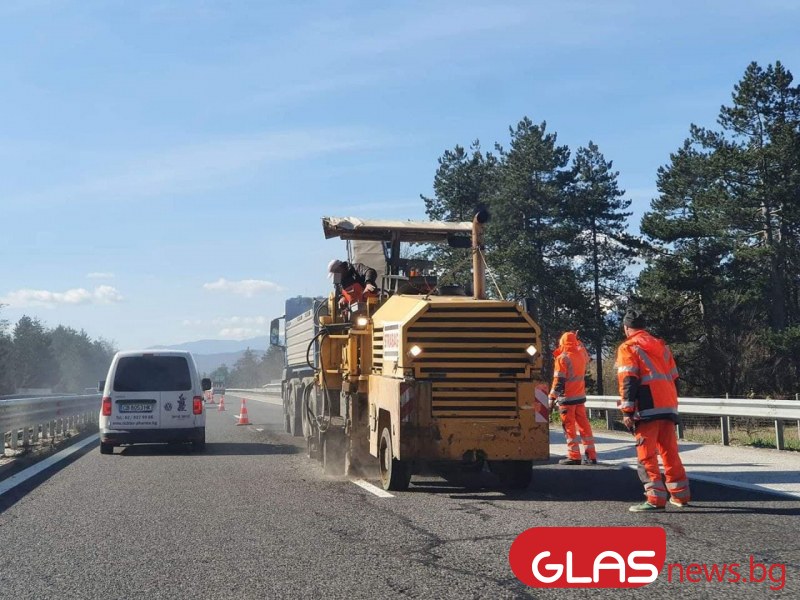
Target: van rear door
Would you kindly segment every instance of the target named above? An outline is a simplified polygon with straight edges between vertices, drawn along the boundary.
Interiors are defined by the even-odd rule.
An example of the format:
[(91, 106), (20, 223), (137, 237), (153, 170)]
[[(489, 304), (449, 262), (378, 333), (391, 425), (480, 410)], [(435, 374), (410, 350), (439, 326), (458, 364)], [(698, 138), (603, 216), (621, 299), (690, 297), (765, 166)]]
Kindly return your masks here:
[(145, 354), (138, 356), (121, 357), (117, 366), (113, 387), (113, 404), (110, 428), (115, 429), (194, 427), (194, 420), (192, 410), (192, 378), (186, 357), (170, 355)]

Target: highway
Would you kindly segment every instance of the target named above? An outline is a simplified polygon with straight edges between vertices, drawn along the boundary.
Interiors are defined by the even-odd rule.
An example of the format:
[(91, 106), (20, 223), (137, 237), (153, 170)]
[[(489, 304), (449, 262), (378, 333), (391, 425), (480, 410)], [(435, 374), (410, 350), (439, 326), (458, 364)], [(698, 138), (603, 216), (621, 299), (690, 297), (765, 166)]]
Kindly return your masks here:
[[(552, 464), (536, 467), (530, 490), (509, 495), (494, 490), (488, 473), (461, 480), (433, 476), (414, 480), (409, 491), (382, 498), (346, 479), (325, 476), (320, 466), (306, 457), (300, 440), (282, 432), (281, 408), (255, 399), (248, 402), (251, 426), (235, 426), (238, 399), (228, 396), (224, 414), (208, 405), (208, 450), (198, 455), (182, 447), (140, 446), (115, 450), (114, 456), (101, 456), (96, 444), (0, 497), (0, 597), (18, 600), (50, 598), (154, 599), (201, 598), (588, 598), (800, 598), (800, 540), (797, 535), (800, 501), (695, 482), (693, 508), (657, 514), (629, 514), (627, 507), (641, 498), (641, 487), (634, 472), (613, 467), (565, 467)], [(517, 535), (533, 526), (601, 526), (659, 525), (667, 531), (667, 563), (745, 563), (752, 554), (760, 563), (786, 563), (785, 587), (774, 592), (764, 583), (668, 582), (665, 574), (643, 590), (533, 590), (517, 580), (508, 567), (508, 549)]]

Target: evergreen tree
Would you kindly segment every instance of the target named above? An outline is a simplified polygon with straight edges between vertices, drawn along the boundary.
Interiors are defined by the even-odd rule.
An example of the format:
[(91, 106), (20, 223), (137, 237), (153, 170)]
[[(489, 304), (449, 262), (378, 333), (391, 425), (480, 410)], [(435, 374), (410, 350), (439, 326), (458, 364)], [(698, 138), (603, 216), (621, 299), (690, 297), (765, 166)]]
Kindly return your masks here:
[(51, 346), (51, 340), (45, 328), (39, 320), (23, 315), (14, 327), (13, 339), (12, 363), (14, 380), (16, 388), (51, 388), (59, 381), (60, 371)]
[[(430, 198), (420, 195), (425, 204), (427, 216), (432, 220), (463, 222), (472, 221), (477, 207), (488, 202), (495, 189), (497, 174), (497, 159), (490, 153), (482, 153), (479, 141), (475, 140), (468, 153), (462, 146), (456, 145), (453, 150), (446, 150), (438, 160), (439, 165), (434, 178), (434, 197)], [(467, 284), (471, 279), (471, 253), (469, 249), (456, 249), (438, 245), (430, 248), (426, 253), (427, 257), (433, 261), (442, 275), (441, 283)]]
[(538, 320), (546, 347), (554, 347), (561, 332), (577, 329), (591, 320), (590, 301), (578, 281), (573, 253), (573, 242), (580, 232), (580, 226), (572, 217), (568, 190), (574, 174), (569, 167), (570, 152), (567, 146), (558, 146), (556, 134), (547, 132), (545, 123), (535, 124), (526, 116), (514, 128), (510, 128), (511, 139), (508, 151), (497, 145), (501, 163), (498, 174), (498, 189), (490, 204), (492, 218), (487, 229), (487, 244), (489, 266), (495, 268), (503, 295), (511, 299), (534, 298), (538, 305)]
[(640, 277), (638, 293), (674, 342), (685, 380), (696, 393), (744, 393), (754, 386), (760, 393), (790, 391), (797, 384), (800, 373), (800, 311), (797, 300), (800, 295), (800, 194), (800, 92), (791, 86), (792, 76), (779, 63), (764, 70), (753, 62), (733, 91), (731, 106), (720, 108), (719, 132), (693, 126), (684, 147), (671, 156), (671, 164), (659, 170), (659, 196), (642, 222), (642, 231), (663, 248)]
[(624, 191), (619, 189), (617, 181), (619, 173), (612, 170), (612, 161), (606, 161), (596, 144), (590, 142), (588, 146), (579, 148), (574, 155), (571, 190), (571, 216), (580, 232), (574, 240), (575, 256), (580, 257), (582, 262), (578, 268), (580, 278), (587, 285), (592, 303), (592, 326), (583, 332), (582, 339), (591, 339), (596, 358), (597, 387), (600, 394), (604, 393), (603, 370), (603, 349), (606, 344), (609, 330), (608, 323), (616, 301), (631, 286), (626, 271), (641, 244), (627, 233), (627, 218), (633, 213), (627, 212), (631, 200), (624, 200)]

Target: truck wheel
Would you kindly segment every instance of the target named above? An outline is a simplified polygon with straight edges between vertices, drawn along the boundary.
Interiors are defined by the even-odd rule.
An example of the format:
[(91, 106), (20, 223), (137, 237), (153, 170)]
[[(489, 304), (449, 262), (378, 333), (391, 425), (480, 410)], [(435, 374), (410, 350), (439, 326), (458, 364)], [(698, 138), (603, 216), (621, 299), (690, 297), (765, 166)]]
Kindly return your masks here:
[(291, 433), (291, 423), (290, 416), (291, 404), (291, 389), (288, 385), (284, 384), (282, 392), (282, 399), (284, 418), (284, 428), (286, 433)]
[(401, 491), (408, 489), (410, 483), (411, 475), (410, 465), (405, 461), (398, 460), (393, 458), (393, 454), (391, 434), (388, 427), (384, 427), (381, 433), (378, 456), (380, 464), (380, 472), (382, 485), (385, 490)]
[(346, 441), (343, 435), (340, 434), (326, 433), (323, 438), (322, 443), (322, 457), (323, 467), (326, 474), (339, 477), (345, 475), (345, 445)]
[(290, 432), (292, 436), (299, 437), (303, 436), (301, 412), (302, 398), (302, 386), (294, 386), (290, 395), (291, 401), (289, 407), (290, 411), (288, 417), (290, 425)]
[(101, 442), (100, 445), (100, 453), (103, 454), (113, 454), (114, 445), (110, 444)]
[(489, 461), (489, 468), (491, 472), (497, 476), (502, 487), (514, 490), (523, 490), (528, 488), (532, 478), (532, 461), (521, 461), (508, 460), (504, 461)]

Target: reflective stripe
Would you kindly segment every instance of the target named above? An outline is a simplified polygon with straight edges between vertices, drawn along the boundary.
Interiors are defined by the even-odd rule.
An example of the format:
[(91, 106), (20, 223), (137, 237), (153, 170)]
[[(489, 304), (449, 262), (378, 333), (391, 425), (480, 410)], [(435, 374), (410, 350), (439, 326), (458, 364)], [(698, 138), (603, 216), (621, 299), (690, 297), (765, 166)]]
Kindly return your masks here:
[(638, 374), (639, 372), (639, 368), (634, 366), (619, 366), (621, 367), (617, 367), (617, 372), (620, 373), (634, 373)]
[(567, 381), (568, 383), (573, 382), (579, 382), (584, 380), (586, 378), (582, 377), (570, 377), (572, 378), (568, 378)]
[(666, 489), (662, 481), (660, 480), (656, 480), (658, 481), (651, 481), (645, 484), (644, 486), (646, 490), (653, 489), (667, 490)]
[(655, 366), (648, 355), (638, 346), (634, 345), (633, 344), (632, 348), (636, 353), (652, 374), (662, 374)]
[(689, 484), (688, 480), (684, 479), (676, 482), (666, 482), (667, 489), (671, 490), (675, 490), (681, 488), (688, 488)]
[(574, 377), (574, 370), (571, 359), (568, 356), (565, 351), (562, 355), (564, 359), (564, 361), (567, 367), (567, 377)]
[(670, 377), (671, 375), (673, 379), (678, 377), (679, 375), (677, 369), (678, 368), (673, 368), (669, 373)]
[(687, 501), (691, 499), (690, 492), (688, 488), (681, 490), (672, 492), (672, 496), (676, 499), (681, 500), (685, 500)]
[(566, 378), (568, 374), (561, 371), (554, 371), (554, 378)]
[(668, 375), (657, 373), (655, 374), (646, 375), (641, 378), (641, 383), (644, 384), (654, 380), (659, 380), (672, 381), (673, 379), (672, 375)]
[(652, 416), (671, 414), (678, 415), (677, 409), (670, 407), (666, 408), (656, 408), (639, 411), (638, 415), (642, 418), (646, 418)]

